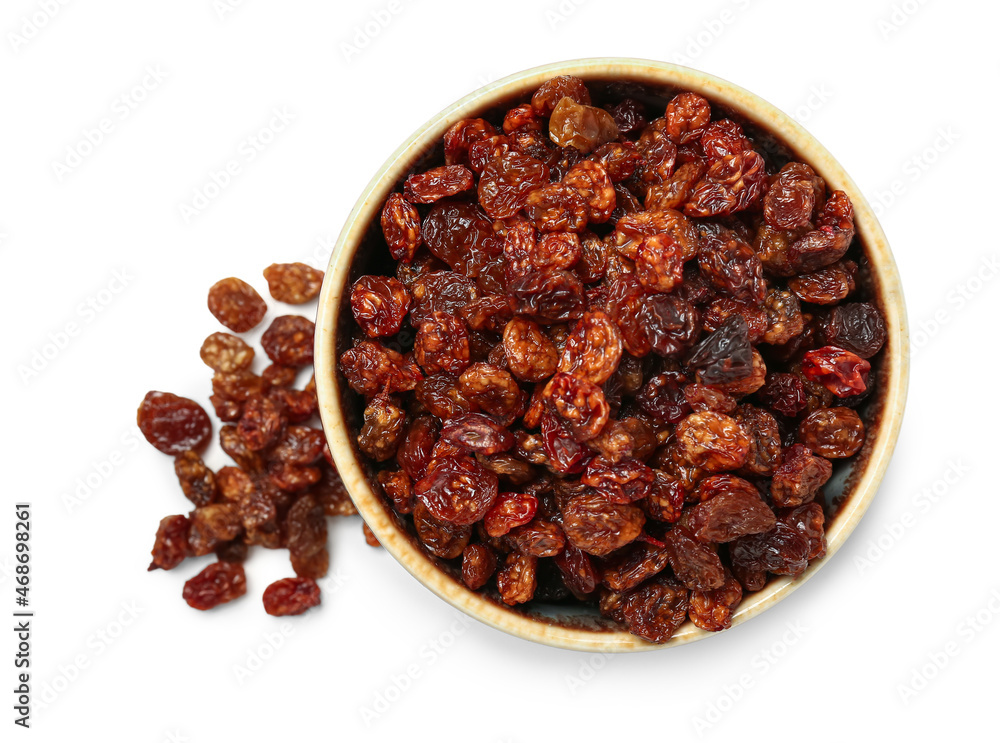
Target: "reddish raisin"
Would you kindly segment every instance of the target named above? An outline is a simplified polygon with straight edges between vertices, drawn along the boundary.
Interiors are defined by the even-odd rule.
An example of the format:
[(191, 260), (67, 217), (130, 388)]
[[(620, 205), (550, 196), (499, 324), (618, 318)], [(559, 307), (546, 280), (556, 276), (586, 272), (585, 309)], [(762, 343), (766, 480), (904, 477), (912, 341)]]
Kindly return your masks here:
[(398, 401), (387, 395), (379, 395), (372, 399), (364, 410), (364, 423), (358, 437), (358, 448), (367, 456), (379, 462), (385, 461), (395, 456), (397, 448), (404, 433), (406, 416)]
[(774, 528), (764, 533), (742, 537), (730, 544), (730, 557), (734, 565), (746, 570), (765, 571), (780, 575), (798, 576), (807, 569), (810, 546), (807, 537), (795, 527), (787, 525), (784, 521), (778, 521)]
[(731, 576), (727, 576), (724, 584), (719, 588), (708, 591), (692, 591), (690, 599), (689, 616), (692, 622), (698, 627), (704, 630), (714, 632), (725, 630), (731, 627), (734, 610), (742, 600), (743, 590), (739, 582)]
[(748, 455), (750, 443), (749, 438), (737, 422), (728, 416), (711, 412), (690, 414), (678, 424), (675, 435), (679, 451), (688, 463), (712, 472), (720, 472), (736, 469), (744, 463)]
[(700, 542), (687, 530), (677, 524), (665, 535), (664, 540), (671, 568), (679, 581), (691, 590), (713, 590), (722, 586), (725, 581), (725, 571), (714, 545)]
[(668, 104), (666, 110), (666, 133), (677, 145), (699, 140), (711, 117), (711, 109), (708, 100), (697, 94), (686, 91), (675, 96)]
[(603, 556), (634, 541), (639, 535), (645, 522), (645, 518), (641, 510), (633, 505), (611, 503), (598, 493), (586, 493), (570, 498), (562, 509), (563, 519), (563, 529), (570, 543), (583, 551), (596, 556)]
[(872, 358), (886, 342), (887, 334), (884, 320), (878, 309), (870, 303), (850, 303), (833, 308), (822, 325), (821, 334), (827, 344), (845, 349), (864, 359)]
[(472, 528), (466, 525), (458, 525), (447, 521), (436, 519), (421, 501), (417, 500), (414, 505), (413, 516), (414, 525), (417, 535), (421, 542), (432, 555), (444, 559), (454, 559), (461, 555), (471, 538)]
[(497, 556), (495, 551), (485, 544), (469, 544), (462, 553), (462, 578), (467, 587), (473, 590), (477, 590), (485, 585), (495, 572), (497, 567)]
[(202, 407), (192, 400), (169, 393), (152, 391), (146, 394), (137, 411), (137, 423), (146, 440), (161, 452), (174, 456), (189, 450), (200, 450), (211, 437), (212, 430), (211, 421)]
[(667, 579), (659, 578), (648, 582), (628, 593), (622, 601), (621, 614), (630, 631), (634, 634), (650, 642), (660, 644), (667, 642), (686, 619), (689, 604), (688, 591)]
[(190, 607), (200, 610), (207, 610), (240, 597), (246, 593), (246, 578), (242, 563), (217, 562), (208, 566), (197, 575), (186, 582), (183, 591), (183, 597)]
[(496, 475), (468, 456), (442, 458), (431, 462), (424, 477), (415, 484), (415, 495), (428, 509), (434, 517), (460, 526), (474, 523), (482, 518), (496, 499), (498, 484)]
[(261, 344), (269, 358), (275, 363), (298, 368), (313, 363), (313, 341), (315, 326), (311, 320), (300, 316), (282, 316), (275, 319), (261, 337)]
[(771, 495), (775, 505), (781, 507), (795, 507), (813, 499), (818, 491), (832, 476), (832, 465), (825, 458), (814, 456), (809, 448), (802, 444), (796, 444), (785, 450), (781, 464), (777, 469), (771, 482)]
[(845, 397), (866, 391), (868, 376), (871, 367), (868, 361), (851, 352), (835, 346), (826, 346), (805, 353), (802, 362), (802, 372), (807, 379), (820, 383), (836, 396)]
[(381, 225), (384, 237), (393, 258), (406, 263), (410, 263), (422, 243), (421, 225), (419, 213), (415, 207), (404, 199), (402, 195), (393, 192), (386, 202), (381, 215)]
[(404, 187), (404, 198), (412, 204), (425, 204), (432, 203), (444, 198), (455, 195), (472, 188), (474, 184), (473, 173), (463, 165), (448, 165), (432, 169), (424, 173), (411, 175), (406, 180)]
[(352, 312), (355, 320), (369, 338), (392, 335), (398, 332), (410, 308), (411, 298), (404, 284), (397, 279), (389, 277), (369, 275), (361, 277), (353, 286), (350, 300)]
[(188, 536), (190, 525), (189, 519), (183, 515), (167, 516), (160, 521), (151, 553), (153, 560), (148, 570), (161, 569), (168, 570), (172, 569), (182, 562), (189, 553), (189, 547)]
[(226, 373), (235, 372), (249, 368), (254, 357), (255, 351), (241, 339), (228, 333), (218, 332), (207, 337), (203, 343), (200, 352), (200, 356), (203, 362), (217, 372), (222, 372)]
[(205, 464), (199, 455), (193, 451), (187, 451), (176, 456), (174, 468), (184, 494), (195, 506), (202, 506), (210, 504), (216, 499), (217, 489), (215, 475)]
[(263, 596), (263, 602), (266, 613), (273, 616), (288, 616), (301, 614), (320, 603), (320, 590), (315, 581), (309, 578), (301, 578), (297, 577), (281, 579), (269, 585), (265, 590)]

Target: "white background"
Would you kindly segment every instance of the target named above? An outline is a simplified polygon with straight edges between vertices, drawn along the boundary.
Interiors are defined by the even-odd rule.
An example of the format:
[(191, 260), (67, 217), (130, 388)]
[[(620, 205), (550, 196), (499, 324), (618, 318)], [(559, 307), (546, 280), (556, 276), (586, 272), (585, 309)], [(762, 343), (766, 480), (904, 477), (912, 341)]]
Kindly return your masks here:
[[(621, 737), (833, 740), (855, 731), (885, 730), (900, 738), (961, 737), (993, 721), (1000, 632), (996, 534), (1000, 510), (996, 487), (997, 197), (997, 5), (977, 2), (738, 0), (675, 3), (626, 0), (481, 3), (416, 0), (172, 2), (7, 0), (0, 11), (0, 253), (3, 275), (3, 515), (0, 521), (0, 609), (8, 617), (14, 602), (13, 502), (33, 502), (33, 689), (39, 701), (30, 735), (47, 742), (86, 738), (125, 741), (460, 739), (503, 741)], [(706, 641), (660, 652), (609, 658), (538, 647), (470, 622), (419, 585), (386, 554), (365, 546), (357, 518), (331, 530), (332, 571), (320, 610), (285, 620), (265, 616), (257, 597), (268, 583), (291, 572), (282, 553), (251, 554), (248, 597), (211, 613), (195, 613), (180, 599), (182, 584), (208, 557), (170, 572), (144, 572), (158, 519), (188, 509), (166, 457), (136, 439), (135, 408), (147, 389), (167, 389), (208, 404), (210, 372), (197, 357), (202, 337), (220, 328), (204, 307), (207, 288), (222, 276), (239, 275), (265, 291), (261, 270), (273, 261), (305, 260), (324, 268), (331, 244), (364, 184), (395, 147), (434, 113), (486, 82), (537, 64), (604, 54), (684, 62), (745, 86), (797, 117), (838, 157), (878, 209), (900, 267), (914, 332), (909, 407), (896, 455), (871, 510), (843, 550), (816, 578), (762, 617)], [(242, 167), (223, 194), (187, 223), (179, 211), (230, 159)], [(13, 636), (0, 643), (0, 738), (12, 740)], [(54, 168), (106, 117), (113, 128), (83, 161), (60, 177)], [(295, 118), (251, 161), (243, 144), (283, 108)], [(71, 322), (79, 332), (33, 377), (18, 372)], [(68, 499), (97, 467), (107, 474), (78, 504)], [(89, 314), (80, 304), (98, 296), (101, 312)], [(123, 118), (122, 94), (135, 105)], [(216, 447), (208, 463), (225, 463)]]

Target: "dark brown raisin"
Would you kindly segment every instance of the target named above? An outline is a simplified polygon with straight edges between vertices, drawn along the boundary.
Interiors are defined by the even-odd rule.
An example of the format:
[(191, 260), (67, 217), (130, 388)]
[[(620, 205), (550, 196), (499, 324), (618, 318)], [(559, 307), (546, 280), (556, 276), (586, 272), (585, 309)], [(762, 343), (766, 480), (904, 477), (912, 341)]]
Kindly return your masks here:
[(163, 453), (174, 456), (189, 450), (200, 450), (211, 437), (212, 429), (211, 421), (202, 407), (192, 400), (175, 395), (171, 393), (151, 391), (144, 398), (137, 411), (137, 423), (143, 435), (150, 444)]

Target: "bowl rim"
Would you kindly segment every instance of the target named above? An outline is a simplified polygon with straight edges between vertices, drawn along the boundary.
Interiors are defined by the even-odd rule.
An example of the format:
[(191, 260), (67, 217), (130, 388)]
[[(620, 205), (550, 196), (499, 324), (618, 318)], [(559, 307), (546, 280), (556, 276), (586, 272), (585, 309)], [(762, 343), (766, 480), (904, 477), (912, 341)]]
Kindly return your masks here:
[(753, 93), (713, 75), (675, 64), (645, 59), (599, 57), (558, 62), (528, 69), (488, 84), (453, 103), (416, 130), (384, 163), (361, 194), (336, 242), (325, 275), (317, 313), (315, 349), (315, 379), (321, 419), (336, 466), (355, 505), (383, 547), (424, 586), (462, 612), (490, 626), (523, 639), (559, 648), (609, 653), (658, 649), (687, 643), (713, 635), (686, 621), (666, 644), (651, 644), (623, 630), (577, 629), (549, 623), (509, 610), (483, 597), (448, 576), (399, 531), (359, 466), (343, 417), (335, 356), (338, 313), (358, 244), (387, 197), (417, 156), (441, 137), (450, 125), (513, 96), (530, 92), (555, 75), (575, 75), (585, 79), (617, 79), (693, 91), (727, 107), (767, 131), (775, 133), (822, 176), (831, 189), (845, 190), (854, 205), (856, 230), (863, 240), (872, 268), (874, 289), (885, 315), (888, 338), (881, 369), (880, 422), (861, 473), (852, 473), (853, 487), (849, 498), (827, 526), (827, 555), (812, 562), (800, 577), (774, 579), (761, 591), (746, 596), (733, 617), (734, 628), (785, 598), (826, 564), (843, 545), (871, 503), (890, 461), (901, 427), (909, 377), (909, 340), (906, 308), (898, 271), (885, 235), (864, 195), (828, 150), (791, 117)]

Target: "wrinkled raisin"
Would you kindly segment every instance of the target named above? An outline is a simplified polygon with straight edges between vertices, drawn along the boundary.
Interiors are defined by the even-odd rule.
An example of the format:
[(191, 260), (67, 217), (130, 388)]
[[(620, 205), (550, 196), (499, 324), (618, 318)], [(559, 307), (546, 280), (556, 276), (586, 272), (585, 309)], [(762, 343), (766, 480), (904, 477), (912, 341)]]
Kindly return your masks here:
[(887, 334), (884, 320), (878, 309), (870, 303), (849, 303), (833, 308), (822, 325), (821, 332), (824, 340), (827, 344), (845, 349), (864, 359), (872, 358), (886, 342)]
[(802, 363), (802, 372), (807, 379), (820, 383), (836, 396), (845, 397), (865, 391), (871, 366), (868, 361), (851, 352), (835, 346), (827, 346), (804, 353)]
[(734, 611), (742, 599), (743, 589), (739, 582), (731, 576), (727, 576), (724, 584), (719, 588), (708, 591), (692, 591), (688, 615), (693, 623), (701, 629), (713, 632), (721, 631), (730, 628)]
[(621, 608), (621, 613), (624, 621), (632, 633), (650, 642), (660, 644), (667, 642), (686, 619), (689, 603), (688, 591), (663, 577), (648, 582), (630, 592), (624, 597)]
[(641, 510), (633, 505), (612, 503), (598, 493), (586, 493), (570, 498), (562, 509), (563, 519), (563, 529), (571, 544), (587, 553), (598, 556), (603, 556), (634, 541), (639, 535), (645, 522), (645, 518)]
[(802, 444), (796, 444), (785, 450), (781, 464), (777, 469), (771, 482), (771, 495), (776, 507), (795, 507), (813, 499), (818, 491), (832, 476), (832, 465), (825, 458), (814, 456), (809, 448)]
[(216, 499), (217, 489), (215, 475), (205, 464), (197, 453), (193, 451), (188, 451), (180, 454), (175, 458), (174, 468), (184, 494), (195, 506), (202, 506), (210, 504)]
[(497, 476), (468, 455), (432, 460), (424, 477), (415, 484), (415, 495), (428, 509), (434, 517), (460, 526), (473, 524), (484, 516), (496, 498), (498, 486)]
[(497, 567), (497, 553), (485, 544), (470, 544), (462, 552), (462, 578), (467, 587), (473, 590), (477, 590), (485, 585), (495, 572)]
[(358, 448), (366, 455), (379, 462), (385, 461), (395, 456), (397, 448), (404, 433), (406, 416), (398, 401), (387, 395), (379, 395), (372, 399), (364, 410), (364, 423), (358, 437)]
[(361, 277), (352, 288), (350, 302), (354, 319), (369, 338), (393, 335), (399, 331), (411, 305), (411, 297), (405, 285), (396, 278), (369, 275)]
[(203, 362), (217, 372), (235, 372), (249, 368), (255, 355), (254, 350), (241, 339), (228, 333), (218, 332), (207, 337), (203, 343), (200, 352), (200, 356)]
[(393, 258), (408, 264), (413, 260), (417, 250), (423, 242), (422, 238), (420, 216), (416, 208), (404, 199), (402, 195), (395, 193), (388, 198), (381, 214), (381, 225), (384, 237)]
[(814, 411), (800, 423), (798, 430), (798, 440), (810, 448), (815, 454), (828, 458), (842, 458), (851, 456), (859, 451), (865, 440), (865, 428), (858, 414), (853, 410), (843, 407), (834, 407)]
[(749, 438), (736, 421), (728, 416), (712, 412), (703, 412), (690, 414), (678, 424), (675, 434), (680, 453), (692, 465), (714, 472), (719, 472), (736, 469), (744, 463), (748, 455), (750, 443)]
[(463, 165), (448, 165), (429, 170), (421, 174), (414, 174), (407, 178), (404, 187), (404, 198), (412, 204), (425, 204), (432, 203), (444, 198), (455, 195), (472, 188), (474, 184), (473, 173)]
[(188, 554), (189, 550), (188, 536), (190, 524), (189, 519), (183, 515), (167, 516), (160, 521), (151, 553), (153, 558), (149, 570), (160, 569), (168, 570), (172, 569), (182, 562)]

